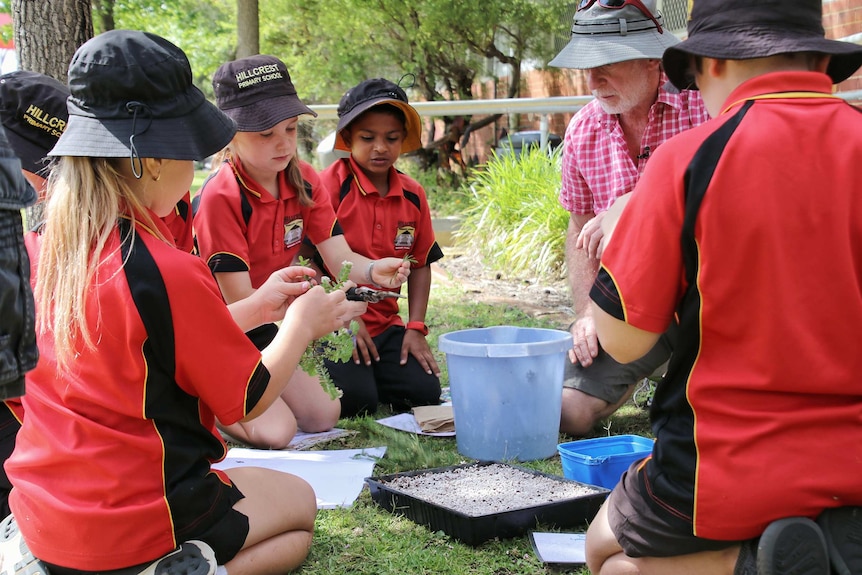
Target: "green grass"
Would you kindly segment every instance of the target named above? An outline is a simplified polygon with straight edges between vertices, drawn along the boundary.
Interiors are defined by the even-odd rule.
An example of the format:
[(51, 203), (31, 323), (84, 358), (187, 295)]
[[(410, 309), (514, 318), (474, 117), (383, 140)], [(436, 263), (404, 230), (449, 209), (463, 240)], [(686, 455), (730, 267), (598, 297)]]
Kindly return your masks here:
[[(586, 575), (590, 572), (584, 568), (559, 571), (546, 567), (538, 560), (526, 536), (502, 540), (493, 540), (476, 547), (465, 545), (441, 532), (434, 532), (405, 518), (385, 511), (373, 502), (366, 488), (351, 508), (318, 511), (316, 530), (308, 560), (297, 572), (306, 575), (357, 575), (448, 574), (505, 575), (565, 573)], [(371, 416), (339, 421), (338, 426), (356, 433), (323, 445), (322, 449), (353, 449), (365, 447), (387, 446), (387, 453), (377, 464), (373, 473), (377, 476), (411, 470), (457, 465), (471, 461), (458, 453), (455, 439), (414, 435), (379, 425), (375, 420), (390, 414), (382, 412)], [(548, 320), (533, 317), (514, 307), (470, 302), (465, 292), (457, 286), (435, 286), (426, 320), (431, 329), (429, 341), (435, 351), (439, 334), (465, 329), (495, 325), (559, 328)], [(630, 433), (649, 435), (647, 412), (633, 405), (626, 405), (604, 424), (606, 429), (597, 429), (593, 436)], [(560, 459), (556, 456), (546, 460), (518, 464), (545, 473), (563, 475)], [(444, 356), (437, 353), (438, 362), (443, 369), (442, 384), (448, 385)], [(554, 526), (538, 526), (543, 530), (554, 531)], [(571, 439), (562, 435), (560, 441)]]
[(191, 188), (191, 196), (194, 197), (206, 178), (210, 174), (210, 170), (195, 170), (194, 179)]

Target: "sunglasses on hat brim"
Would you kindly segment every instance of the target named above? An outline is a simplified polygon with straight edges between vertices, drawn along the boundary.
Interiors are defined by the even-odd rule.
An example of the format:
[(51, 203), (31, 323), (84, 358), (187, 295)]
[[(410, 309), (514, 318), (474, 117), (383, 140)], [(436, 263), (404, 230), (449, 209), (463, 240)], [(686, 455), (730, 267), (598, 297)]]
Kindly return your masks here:
[(662, 26), (649, 9), (643, 4), (641, 0), (581, 0), (578, 6), (577, 11), (585, 10), (597, 2), (602, 7), (608, 9), (621, 9), (628, 5), (635, 7), (643, 14), (649, 18), (655, 25), (658, 32), (663, 35)]

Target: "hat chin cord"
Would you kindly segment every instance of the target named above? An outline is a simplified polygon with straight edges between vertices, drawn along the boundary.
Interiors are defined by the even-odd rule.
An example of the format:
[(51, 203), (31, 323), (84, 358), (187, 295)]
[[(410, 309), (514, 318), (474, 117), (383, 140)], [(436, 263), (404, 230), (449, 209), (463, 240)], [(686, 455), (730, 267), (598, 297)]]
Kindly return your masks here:
[[(131, 101), (126, 103), (126, 108), (129, 113), (133, 114), (131, 134), (129, 139), (130, 149), (130, 160), (132, 173), (136, 179), (141, 179), (143, 175), (143, 169), (142, 160), (138, 152), (134, 141), (136, 136), (145, 133), (149, 128), (152, 122), (152, 116), (150, 108), (147, 105), (137, 101)], [(136, 131), (138, 112), (142, 112), (145, 116), (147, 123), (145, 127), (139, 133)]]

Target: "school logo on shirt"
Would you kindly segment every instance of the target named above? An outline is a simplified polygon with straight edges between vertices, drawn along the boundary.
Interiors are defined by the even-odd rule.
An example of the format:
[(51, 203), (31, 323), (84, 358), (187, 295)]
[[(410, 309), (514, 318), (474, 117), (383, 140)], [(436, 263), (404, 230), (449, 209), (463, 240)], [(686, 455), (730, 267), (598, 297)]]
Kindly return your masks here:
[(303, 221), (300, 217), (289, 221), (286, 221), (284, 225), (284, 238), (283, 240), (285, 248), (290, 248), (298, 244), (302, 241), (303, 233)]
[(410, 250), (414, 244), (415, 234), (415, 227), (411, 225), (400, 225), (394, 242), (394, 246), (396, 250)]

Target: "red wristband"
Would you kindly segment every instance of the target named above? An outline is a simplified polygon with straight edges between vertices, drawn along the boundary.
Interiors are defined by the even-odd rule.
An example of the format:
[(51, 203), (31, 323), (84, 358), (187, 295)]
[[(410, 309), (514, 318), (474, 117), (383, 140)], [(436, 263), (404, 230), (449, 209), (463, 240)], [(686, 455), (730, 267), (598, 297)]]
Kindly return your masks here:
[(427, 336), (429, 332), (427, 325), (423, 322), (419, 321), (409, 321), (406, 325), (406, 329), (411, 330), (415, 330), (420, 332), (424, 335)]

